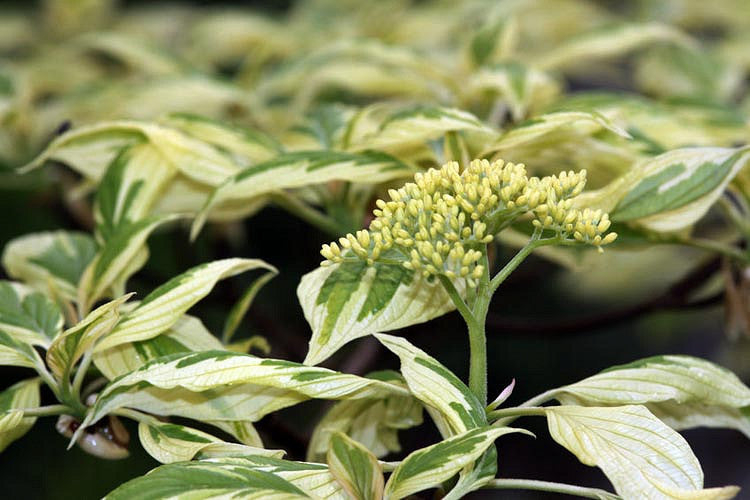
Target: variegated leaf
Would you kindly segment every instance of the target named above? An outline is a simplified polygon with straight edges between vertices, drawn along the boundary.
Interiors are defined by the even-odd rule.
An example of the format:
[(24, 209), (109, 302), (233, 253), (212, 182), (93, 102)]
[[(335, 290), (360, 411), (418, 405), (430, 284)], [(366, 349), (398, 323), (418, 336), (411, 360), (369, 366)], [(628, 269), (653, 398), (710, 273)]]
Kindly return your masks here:
[(246, 203), (251, 202), (257, 198), (282, 189), (296, 188), (308, 185), (320, 184), (333, 180), (356, 182), (376, 183), (413, 175), (413, 169), (394, 157), (382, 152), (366, 151), (359, 153), (352, 153), (321, 150), (322, 151), (301, 151), (282, 154), (271, 160), (254, 165), (231, 177), (214, 191), (194, 222), (191, 234), (193, 238), (197, 235), (211, 211), (225, 204), (241, 200)]
[(449, 479), (466, 467), (471, 465), (482, 456), (485, 451), (492, 445), (495, 439), (505, 434), (518, 432), (533, 435), (527, 430), (507, 427), (494, 428), (478, 427), (456, 435), (438, 443), (418, 450), (409, 454), (393, 472), (388, 481), (385, 488), (385, 498), (395, 500), (403, 498), (420, 491), (432, 488)]
[(742, 416), (741, 409), (750, 406), (750, 389), (728, 370), (707, 361), (689, 356), (668, 355), (643, 359), (626, 365), (616, 366), (576, 383), (560, 388), (554, 397), (564, 404), (580, 404), (589, 406), (640, 404), (646, 405), (656, 415), (673, 427), (682, 429), (694, 426), (727, 427), (736, 428), (750, 437), (750, 418)]
[(403, 387), (385, 382), (344, 374), (321, 368), (306, 366), (292, 362), (263, 358), (224, 351), (206, 351), (194, 353), (170, 355), (152, 361), (137, 370), (114, 380), (103, 390), (86, 418), (84, 427), (97, 421), (112, 410), (125, 406), (161, 415), (179, 415), (208, 420), (257, 420), (267, 413), (311, 398), (330, 399), (356, 399), (408, 393)]
[(221, 458), (207, 460), (211, 463), (219, 466), (249, 468), (272, 473), (288, 481), (304, 491), (313, 498), (328, 500), (350, 500), (350, 498), (330, 472), (328, 466), (318, 463), (312, 463), (292, 461), (257, 455), (238, 458)]
[(31, 233), (15, 239), (5, 246), (2, 258), (2, 263), (9, 276), (22, 281), (44, 292), (52, 297), (58, 297), (75, 301), (79, 282), (84, 271), (96, 254), (97, 246), (92, 237), (84, 233), (64, 231)]
[(45, 365), (40, 356), (31, 344), (16, 339), (8, 333), (0, 329), (0, 366), (15, 366), (31, 368), (42, 367)]
[(142, 142), (147, 142), (157, 150), (164, 162), (170, 165), (185, 177), (209, 186), (218, 186), (226, 179), (237, 172), (240, 168), (231, 158), (210, 145), (173, 129), (152, 123), (132, 121), (112, 121), (77, 128), (58, 137), (31, 163), (24, 168), (24, 172), (38, 167), (50, 160), (61, 161), (82, 174), (87, 178), (98, 182), (103, 176), (108, 165), (112, 162), (123, 147)]
[[(422, 404), (412, 396), (391, 395), (385, 398), (375, 398), (341, 401), (332, 406), (316, 426), (308, 446), (307, 460), (319, 462), (324, 459), (332, 433), (341, 432), (361, 443), (377, 457), (383, 457), (389, 453), (401, 451), (398, 435), (399, 430), (417, 426), (422, 423)], [(376, 372), (367, 376), (394, 383), (403, 383), (402, 377), (390, 372)]]
[(151, 422), (140, 422), (138, 429), (139, 438), (145, 450), (158, 461), (165, 464), (190, 460), (220, 456), (231, 456), (256, 455), (280, 458), (284, 455), (284, 450), (272, 450), (225, 442), (207, 433), (181, 425), (160, 422), (155, 419)]
[(241, 497), (248, 500), (291, 500), (311, 497), (288, 481), (275, 474), (251, 468), (243, 468), (238, 466), (224, 467), (204, 461), (165, 465), (156, 468), (147, 475), (128, 481), (103, 498), (110, 500), (131, 499), (155, 500), (166, 498), (193, 500), (226, 497)]
[(162, 225), (178, 219), (178, 215), (155, 215), (132, 222), (126, 222), (120, 225), (113, 234), (110, 234), (82, 275), (78, 290), (78, 298), (79, 308), (84, 311), (88, 311), (89, 307), (102, 297), (113, 296), (123, 291), (127, 279), (144, 265), (147, 259), (147, 252), (146, 241), (153, 231)]
[(377, 339), (401, 359), (401, 371), (411, 393), (426, 405), (443, 436), (447, 437), (462, 433), (474, 428), (485, 426), (487, 422), (484, 406), (462, 381), (436, 360), (403, 338), (377, 333)]
[(216, 261), (197, 266), (173, 278), (153, 291), (132, 311), (126, 314), (114, 330), (97, 344), (95, 352), (99, 353), (121, 344), (145, 340), (156, 336), (167, 330), (178, 321), (183, 314), (198, 301), (207, 295), (219, 280), (250, 270), (260, 268), (274, 272), (275, 268), (260, 260), (235, 258)]
[(750, 158), (750, 148), (687, 148), (670, 151), (653, 158), (643, 160), (624, 175), (598, 191), (586, 193), (578, 202), (598, 207), (609, 212), (614, 222), (631, 222), (653, 231), (669, 232), (687, 228), (700, 219), (719, 198), (728, 184), (747, 163)]
[[(509, 62), (482, 68), (472, 74), (464, 91), (465, 99), (472, 101), (486, 98), (489, 93), (496, 106), (498, 101), (504, 103), (510, 111), (513, 120), (518, 122), (551, 102), (558, 97), (561, 91), (560, 84), (546, 73), (515, 62)], [(495, 116), (489, 116), (487, 120), (495, 124)]]
[(380, 500), (383, 496), (384, 480), (383, 471), (376, 457), (365, 447), (339, 431), (331, 436), (327, 457), (327, 461), (331, 473), (351, 497), (362, 500)]
[(516, 18), (509, 18), (497, 17), (488, 20), (480, 29), (478, 29), (472, 38), (469, 47), (469, 54), (474, 65), (478, 67), (490, 64), (506, 58), (510, 55), (518, 41), (518, 23)]
[(43, 294), (18, 283), (0, 280), (0, 329), (18, 341), (47, 348), (54, 337), (63, 329), (63, 318), (58, 306)]
[(105, 245), (110, 238), (116, 237), (119, 230), (146, 217), (155, 203), (161, 196), (166, 186), (174, 177), (177, 171), (174, 165), (166, 161), (154, 145), (147, 143), (139, 143), (123, 149), (107, 168), (97, 190), (94, 214), (98, 241)]
[(630, 138), (629, 134), (598, 113), (593, 113), (574, 111), (562, 111), (542, 115), (528, 120), (511, 129), (500, 137), (498, 141), (490, 145), (484, 153), (495, 152), (500, 153), (522, 147), (526, 147), (542, 139), (546, 140), (550, 134), (558, 133), (573, 129), (582, 134), (589, 135), (600, 130), (605, 129), (621, 137)]
[(549, 407), (545, 409), (550, 433), (557, 442), (577, 456), (584, 464), (599, 467), (612, 483), (617, 493), (626, 498), (680, 499), (697, 498), (732, 498), (739, 489), (735, 487), (715, 488), (703, 491), (703, 473), (699, 463), (684, 438), (653, 415), (643, 406), (632, 405), (615, 407), (592, 407), (570, 406)]
[(13, 442), (23, 436), (35, 423), (37, 417), (24, 417), (22, 410), (26, 408), (34, 408), (39, 406), (40, 402), (39, 388), (41, 379), (34, 378), (17, 383), (0, 393), (0, 453)]
[(694, 42), (686, 35), (677, 29), (665, 24), (652, 23), (633, 23), (599, 28), (579, 36), (572, 37), (569, 41), (532, 59), (533, 64), (543, 69), (558, 69), (587, 62), (591, 60), (622, 55), (641, 47), (648, 46), (660, 42), (666, 42), (688, 46), (693, 46)]
[(155, 337), (145, 340), (125, 343), (95, 352), (93, 359), (96, 367), (110, 380), (139, 368), (148, 362), (159, 357), (172, 354), (211, 350), (219, 350), (223, 348), (221, 342), (206, 329), (200, 319), (183, 313), (169, 329)]
[(397, 265), (377, 263), (370, 267), (364, 262), (349, 262), (320, 268), (303, 276), (296, 292), (305, 316), (313, 331), (305, 364), (319, 364), (350, 341), (373, 333), (392, 330), (423, 322), (455, 309), (454, 305), (438, 280), (430, 282), (419, 274)]
[(68, 376), (76, 362), (88, 351), (92, 348), (99, 338), (111, 331), (120, 318), (119, 308), (133, 294), (129, 294), (111, 302), (106, 303), (90, 313), (80, 322), (56, 337), (49, 347), (46, 354), (46, 361), (53, 374), (60, 380), (64, 380)]
[(405, 145), (422, 143), (439, 138), (449, 132), (456, 131), (477, 133), (490, 137), (496, 134), (494, 130), (482, 122), (475, 116), (468, 112), (452, 108), (434, 107), (425, 106), (394, 113), (380, 124), (379, 129), (358, 139), (354, 147), (359, 149), (372, 148), (391, 148)]
[(282, 147), (280, 143), (266, 134), (257, 130), (228, 124), (202, 116), (188, 113), (172, 113), (160, 121), (164, 124), (177, 129), (195, 138), (213, 145), (233, 155), (239, 164), (256, 163), (268, 160), (281, 153)]

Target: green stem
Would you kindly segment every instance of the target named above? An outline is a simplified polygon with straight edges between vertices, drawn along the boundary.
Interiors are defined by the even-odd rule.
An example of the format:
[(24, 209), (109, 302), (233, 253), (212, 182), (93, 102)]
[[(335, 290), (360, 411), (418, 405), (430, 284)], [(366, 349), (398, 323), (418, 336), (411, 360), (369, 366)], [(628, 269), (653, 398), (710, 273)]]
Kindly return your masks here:
[[(509, 424), (520, 416), (525, 416), (527, 413), (516, 412), (516, 415), (509, 415), (513, 412), (497, 413), (506, 410), (515, 410), (533, 408), (538, 408), (544, 403), (552, 400), (559, 391), (559, 389), (551, 389), (532, 398), (526, 401), (517, 407), (513, 408), (494, 410), (487, 413), (489, 419), (498, 418), (492, 425), (499, 426), (504, 426)], [(533, 412), (529, 414), (539, 414)]]
[(525, 479), (496, 479), (487, 483), (483, 488), (490, 489), (522, 489), (564, 494), (600, 500), (614, 500), (622, 498), (617, 495), (602, 489), (592, 488), (554, 482)]
[(470, 364), (469, 387), (483, 405), (486, 405), (487, 393), (487, 366), (485, 324), (486, 315), (490, 296), (478, 292), (472, 308), (467, 305), (452, 282), (447, 276), (439, 275), (441, 283), (466, 323), (467, 325), (470, 344)]
[(540, 239), (541, 232), (535, 231), (527, 244), (519, 250), (517, 254), (494, 276), (490, 282), (489, 287), (490, 295), (494, 294), (497, 289), (518, 266), (537, 248), (548, 245), (561, 243), (559, 238), (552, 238)]
[(506, 408), (492, 411), (488, 413), (488, 417), (493, 418), (515, 417), (528, 416), (546, 416), (546, 409), (543, 407), (513, 407), (511, 408)]
[(296, 197), (284, 191), (280, 191), (272, 194), (271, 199), (274, 203), (285, 210), (302, 219), (326, 233), (333, 236), (339, 236), (345, 232), (334, 219), (313, 208)]
[(55, 405), (51, 405), (33, 408), (26, 408), (22, 409), (25, 417), (37, 417), (58, 415), (75, 413), (70, 407), (60, 404)]

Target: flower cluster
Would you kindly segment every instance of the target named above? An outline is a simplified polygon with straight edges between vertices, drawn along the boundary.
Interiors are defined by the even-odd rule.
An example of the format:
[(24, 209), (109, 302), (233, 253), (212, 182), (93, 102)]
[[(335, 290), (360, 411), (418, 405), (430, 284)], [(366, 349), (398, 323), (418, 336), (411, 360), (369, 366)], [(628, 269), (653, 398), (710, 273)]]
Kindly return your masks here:
[(396, 190), (389, 190), (390, 201), (379, 200), (369, 230), (360, 230), (322, 248), (321, 253), (326, 260), (323, 264), (341, 262), (348, 253), (371, 264), (382, 259), (396, 260), (408, 269), (422, 272), (425, 276), (442, 274), (451, 279), (464, 278), (469, 286), (474, 286), (485, 270), (481, 262), (484, 246), (493, 240), (495, 234), (523, 214), (531, 212), (537, 228), (554, 232), (564, 239), (570, 238), (599, 247), (614, 241), (616, 233), (604, 234), (609, 226), (608, 214), (586, 209), (582, 211), (572, 207), (572, 198), (580, 194), (586, 182), (585, 171), (579, 173), (569, 172), (542, 178), (528, 177), (524, 166), (501, 161), (474, 160), (462, 171), (456, 162), (447, 163), (442, 168), (416, 174), (413, 181)]

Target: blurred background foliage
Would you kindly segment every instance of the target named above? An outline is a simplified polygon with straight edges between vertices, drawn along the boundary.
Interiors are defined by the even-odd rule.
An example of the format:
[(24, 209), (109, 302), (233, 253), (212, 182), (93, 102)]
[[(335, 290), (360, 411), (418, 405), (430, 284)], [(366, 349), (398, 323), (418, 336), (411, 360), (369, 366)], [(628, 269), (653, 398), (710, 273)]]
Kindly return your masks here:
[[(91, 230), (89, 200), (71, 198), (70, 192), (80, 179), (61, 164), (20, 176), (11, 171), (29, 161), (62, 129), (117, 118), (153, 119), (171, 111), (189, 111), (262, 129), (278, 137), (322, 103), (356, 106), (387, 100), (450, 105), (466, 109), (499, 127), (520, 122), (563, 101), (566, 93), (597, 90), (635, 92), (629, 98), (660, 126), (671, 120), (693, 132), (691, 144), (735, 146), (747, 141), (747, 78), (750, 67), (750, 4), (742, 0), (590, 1), (578, 0), (428, 1), (171, 2), (76, 0), (2, 2), (0, 10), (0, 246), (24, 233), (61, 228)], [(659, 245), (635, 252), (611, 250), (599, 262), (594, 255), (571, 269), (534, 256), (501, 288), (488, 319), (489, 387), (497, 392), (515, 377), (517, 403), (552, 386), (576, 381), (604, 368), (649, 355), (675, 352), (705, 357), (734, 370), (747, 383), (750, 379), (750, 343), (746, 335), (728, 335), (720, 262), (697, 250)], [(319, 264), (319, 248), (330, 236), (279, 209), (268, 206), (249, 219), (211, 226), (191, 245), (185, 229), (157, 233), (150, 241), (151, 259), (129, 286), (140, 295), (194, 264), (234, 255), (264, 259), (283, 271), (262, 292), (237, 336), (265, 335), (276, 356), (301, 361), (310, 335), (294, 293), (300, 277)], [(66, 440), (49, 425), (41, 425), (0, 455), (0, 480), (5, 498), (95, 498), (157, 465), (136, 445), (127, 460), (107, 463), (75, 449), (65, 451)], [(534, 477), (606, 487), (606, 480), (598, 471), (576, 463), (540, 429), (537, 441), (509, 436), (500, 445), (500, 476)], [(693, 430), (685, 433), (705, 469), (708, 487), (735, 483), (750, 490), (750, 443), (732, 430)], [(469, 349), (457, 313), (407, 330), (410, 340), (463, 376)], [(325, 403), (309, 402), (264, 419), (258, 427), (268, 447), (284, 447), (295, 460), (304, 457), (304, 445)], [(326, 365), (357, 374), (397, 364), (368, 337), (346, 347)], [(222, 285), (193, 311), (213, 331), (220, 331), (226, 313), (250, 281), (237, 277)], [(481, 83), (483, 59), (503, 58), (502, 50), (515, 51), (525, 66), (515, 94), (500, 84)], [(649, 23), (651, 31), (604, 37), (595, 48), (566, 54), (550, 50), (565, 41), (602, 32), (620, 23)], [(575, 152), (563, 148), (559, 139), (548, 155), (524, 159), (522, 151), (509, 153), (535, 170), (580, 167)], [(602, 160), (589, 174), (594, 188), (607, 182), (620, 170)], [(404, 433), (405, 450), (437, 440), (436, 430), (425, 427), (424, 432)], [(372, 41), (411, 50), (380, 53), (381, 45), (371, 46), (372, 63), (354, 48)], [(717, 231), (718, 217), (710, 213), (697, 228), (707, 234)], [(367, 81), (376, 66), (389, 65), (389, 78)], [(6, 386), (20, 378), (13, 368), (0, 371)], [(691, 36), (688, 44), (669, 45), (663, 40)], [(516, 38), (517, 47), (503, 46), (505, 33)], [(683, 143), (670, 144), (665, 131), (658, 140), (671, 148)], [(327, 121), (314, 121), (324, 137)], [(740, 126), (723, 126), (734, 119)], [(523, 494), (502, 493), (511, 499)]]

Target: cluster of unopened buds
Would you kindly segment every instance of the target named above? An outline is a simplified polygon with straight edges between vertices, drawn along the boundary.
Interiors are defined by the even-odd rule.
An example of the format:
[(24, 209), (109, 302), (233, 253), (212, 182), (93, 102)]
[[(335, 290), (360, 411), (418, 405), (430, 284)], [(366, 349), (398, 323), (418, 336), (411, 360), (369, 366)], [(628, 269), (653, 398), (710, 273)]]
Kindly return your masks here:
[(389, 190), (390, 201), (379, 200), (369, 230), (361, 230), (323, 246), (321, 253), (326, 260), (323, 265), (341, 262), (350, 256), (372, 264), (381, 260), (397, 261), (406, 268), (428, 275), (444, 275), (451, 279), (464, 278), (468, 286), (475, 286), (485, 270), (481, 262), (485, 247), (499, 231), (524, 214), (531, 213), (537, 230), (554, 232), (561, 240), (576, 241), (600, 247), (614, 241), (616, 233), (605, 234), (610, 224), (608, 214), (588, 209), (581, 210), (572, 206), (572, 198), (581, 193), (586, 181), (585, 171), (563, 173), (542, 178), (528, 177), (524, 165), (499, 161), (474, 160), (463, 171), (455, 161), (416, 175), (413, 181), (396, 190)]

